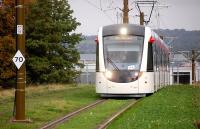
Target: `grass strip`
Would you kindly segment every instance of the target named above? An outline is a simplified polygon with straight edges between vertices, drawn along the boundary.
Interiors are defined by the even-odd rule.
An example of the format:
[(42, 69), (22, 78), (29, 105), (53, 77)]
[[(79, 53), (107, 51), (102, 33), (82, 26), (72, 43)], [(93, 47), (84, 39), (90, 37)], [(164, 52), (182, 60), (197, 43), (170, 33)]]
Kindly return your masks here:
[(200, 120), (200, 88), (199, 88), (192, 86), (181, 85), (177, 86), (171, 86), (163, 89), (156, 93), (151, 96), (144, 98), (140, 101), (133, 107), (126, 112), (119, 118), (112, 122), (108, 128), (109, 129), (195, 129), (194, 122), (198, 120)]
[(117, 100), (111, 99), (101, 104), (94, 108), (80, 114), (80, 115), (73, 118), (68, 121), (57, 127), (57, 129), (89, 129), (93, 129), (103, 121), (109, 117), (114, 113), (118, 111), (119, 109), (128, 104), (129, 104), (129, 101), (132, 101), (127, 99), (123, 100)]
[(34, 129), (39, 127), (47, 122), (52, 120), (77, 109), (92, 102), (97, 100), (99, 97), (96, 95), (94, 86), (82, 86), (64, 85), (57, 88), (56, 87), (56, 86), (57, 85), (53, 86), (41, 87), (32, 87), (31, 86), (32, 90), (27, 89), (26, 96), (26, 117), (31, 119), (34, 122), (30, 123), (11, 123), (10, 120), (12, 117), (13, 104), (13, 100), (12, 96), (9, 96), (0, 98), (0, 128), (3, 129)]

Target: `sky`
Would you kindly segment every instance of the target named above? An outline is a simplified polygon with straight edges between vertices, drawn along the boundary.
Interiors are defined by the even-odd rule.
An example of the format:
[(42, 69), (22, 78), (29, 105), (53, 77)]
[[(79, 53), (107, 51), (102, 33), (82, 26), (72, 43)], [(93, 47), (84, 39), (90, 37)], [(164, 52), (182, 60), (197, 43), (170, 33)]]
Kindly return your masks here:
[[(122, 13), (121, 9), (123, 8), (123, 0), (68, 0), (72, 10), (74, 11), (73, 15), (81, 24), (76, 31), (77, 33), (81, 33), (84, 35), (96, 35), (98, 32), (98, 28), (102, 26), (113, 24), (122, 23)], [(200, 30), (200, 0), (156, 0), (158, 1), (153, 11), (151, 19), (148, 25), (149, 26), (154, 29), (175, 29), (196, 30)], [(139, 24), (139, 15), (138, 17), (139, 12), (135, 4), (135, 0), (129, 0), (129, 9), (132, 11), (129, 11), (129, 23), (134, 24)], [(151, 9), (150, 5), (147, 7), (140, 7), (142, 11), (143, 11), (145, 15), (145, 19), (148, 20)]]

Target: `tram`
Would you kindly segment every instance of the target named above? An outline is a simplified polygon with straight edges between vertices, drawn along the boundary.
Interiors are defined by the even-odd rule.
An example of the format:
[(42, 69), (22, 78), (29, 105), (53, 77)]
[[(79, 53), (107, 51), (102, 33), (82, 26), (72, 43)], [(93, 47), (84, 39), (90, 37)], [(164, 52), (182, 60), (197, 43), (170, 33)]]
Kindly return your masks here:
[(96, 93), (100, 94), (103, 97), (111, 97), (120, 96), (131, 97), (144, 96), (155, 92), (159, 89), (165, 86), (169, 85), (169, 51), (168, 47), (160, 37), (149, 27), (131, 24), (114, 24), (109, 26), (100, 27), (96, 41)]

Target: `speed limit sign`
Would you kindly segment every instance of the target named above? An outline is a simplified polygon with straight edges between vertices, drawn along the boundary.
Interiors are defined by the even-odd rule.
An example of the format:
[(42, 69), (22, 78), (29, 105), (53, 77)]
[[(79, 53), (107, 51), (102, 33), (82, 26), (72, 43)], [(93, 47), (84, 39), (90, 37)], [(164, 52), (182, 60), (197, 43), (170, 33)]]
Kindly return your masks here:
[(21, 50), (18, 50), (12, 60), (13, 60), (14, 64), (16, 65), (17, 69), (21, 69), (20, 68), (24, 62), (25, 60), (25, 59), (21, 52), (19, 51)]

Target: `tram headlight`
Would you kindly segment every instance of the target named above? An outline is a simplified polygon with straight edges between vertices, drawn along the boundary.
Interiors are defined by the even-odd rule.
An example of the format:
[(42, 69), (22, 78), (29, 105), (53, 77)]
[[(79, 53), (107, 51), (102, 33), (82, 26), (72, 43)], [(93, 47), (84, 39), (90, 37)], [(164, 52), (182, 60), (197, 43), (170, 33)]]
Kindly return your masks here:
[(140, 75), (138, 74), (140, 73), (136, 72), (133, 74), (137, 77)]
[(127, 35), (128, 31), (127, 28), (124, 27), (120, 29), (120, 34), (123, 35)]
[(106, 71), (105, 76), (110, 79), (111, 77), (112, 79), (112, 72), (110, 71)]

